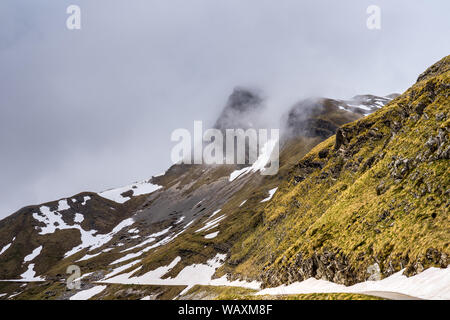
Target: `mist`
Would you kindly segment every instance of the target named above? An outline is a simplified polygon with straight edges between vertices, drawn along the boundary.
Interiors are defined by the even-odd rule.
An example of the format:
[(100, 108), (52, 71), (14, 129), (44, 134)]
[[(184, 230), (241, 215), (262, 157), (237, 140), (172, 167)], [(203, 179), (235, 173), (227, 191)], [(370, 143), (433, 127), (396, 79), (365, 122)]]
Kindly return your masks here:
[[(170, 166), (171, 132), (178, 128), (193, 129), (193, 120), (201, 120), (212, 128), (235, 86), (257, 88), (264, 98), (266, 121), (275, 126), (281, 115), (299, 100), (313, 96), (345, 99), (360, 94), (386, 95), (395, 92), (401, 93), (414, 83), (420, 73), (450, 52), (448, 14), (450, 5), (449, 1), (377, 1), (382, 13), (381, 30), (369, 30), (366, 26), (366, 9), (373, 1), (223, 0), (134, 0), (60, 1), (44, 0), (2, 0), (0, 4), (0, 187), (0, 219), (25, 206), (62, 198), (84, 191), (98, 191), (144, 179), (160, 173)], [(66, 25), (66, 9), (71, 3), (81, 7), (81, 30), (67, 30)]]

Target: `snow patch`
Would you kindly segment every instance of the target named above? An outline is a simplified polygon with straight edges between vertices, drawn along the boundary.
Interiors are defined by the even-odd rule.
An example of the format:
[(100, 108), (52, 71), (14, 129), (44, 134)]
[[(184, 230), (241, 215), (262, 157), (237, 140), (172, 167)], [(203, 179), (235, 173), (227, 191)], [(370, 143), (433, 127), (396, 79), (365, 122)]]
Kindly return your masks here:
[(55, 232), (58, 228), (59, 230), (72, 229), (78, 229), (81, 234), (81, 244), (75, 247), (64, 255), (67, 257), (76, 253), (85, 248), (89, 248), (93, 250), (102, 246), (111, 240), (115, 234), (134, 223), (134, 219), (130, 218), (126, 219), (121, 222), (108, 234), (101, 234), (95, 235), (98, 230), (92, 230), (86, 231), (79, 224), (67, 225), (62, 218), (62, 215), (56, 211), (51, 211), (49, 207), (45, 206), (41, 206), (40, 209), (41, 215), (37, 213), (33, 213), (33, 218), (45, 224), (45, 226), (41, 228), (40, 235), (50, 234)]
[(75, 261), (78, 262), (88, 260), (97, 256), (101, 254), (102, 252), (102, 251), (95, 254), (87, 254), (83, 257), (78, 260)]
[[(127, 255), (112, 262), (110, 265), (115, 264), (139, 257), (143, 254), (155, 248), (160, 246), (165, 245), (170, 242), (176, 238), (186, 230), (195, 220), (192, 220), (192, 221), (185, 225), (182, 230), (177, 233), (173, 235), (167, 236), (158, 242), (147, 247), (135, 253), (132, 253)], [(128, 251), (129, 251), (138, 247), (141, 247), (149, 242), (153, 242), (154, 241), (152, 237), (142, 243), (135, 246), (134, 247), (123, 250), (123, 252)], [(167, 231), (172, 228), (171, 227), (153, 235), (156, 237), (155, 235), (160, 235), (167, 232)]]
[(127, 261), (141, 256), (142, 254), (146, 252), (147, 251), (142, 250), (135, 253), (131, 253), (124, 256), (110, 263), (110, 265), (112, 265)]
[(203, 231), (208, 231), (218, 226), (220, 221), (223, 220), (226, 216), (224, 215), (222, 215), (212, 220), (205, 223), (205, 225), (201, 228), (195, 231), (197, 233)]
[(10, 241), (12, 242), (8, 244), (3, 247), (0, 251), (0, 255), (4, 253), (4, 252), (10, 248), (15, 239), (15, 236), (12, 241)]
[(61, 214), (55, 211), (51, 211), (49, 207), (45, 206), (41, 206), (40, 211), (41, 215), (35, 212), (32, 214), (33, 218), (40, 222), (44, 223), (47, 226), (41, 227), (41, 231), (38, 234), (42, 235), (54, 233), (57, 229), (61, 229), (60, 230), (69, 228), (63, 220)]
[(107, 286), (101, 285), (100, 286), (96, 286), (86, 290), (81, 291), (70, 297), (70, 300), (87, 300), (100, 293), (105, 289), (106, 289)]
[(70, 209), (70, 206), (68, 204), (67, 199), (63, 199), (65, 200), (61, 200), (58, 202), (58, 206), (57, 211), (62, 211)]
[(404, 269), (384, 279), (376, 281), (367, 281), (346, 287), (346, 286), (322, 280), (318, 280), (314, 278), (310, 278), (301, 282), (296, 282), (289, 285), (284, 285), (277, 287), (264, 289), (258, 292), (257, 295), (301, 294), (312, 293), (365, 293), (375, 291), (393, 292), (412, 296), (424, 299), (429, 299), (450, 300), (450, 268), (442, 269), (432, 267), (412, 277), (407, 277), (403, 275)]
[(261, 203), (266, 202), (271, 200), (276, 191), (277, 191), (278, 187), (277, 187), (275, 188), (274, 188), (270, 190), (269, 191), (269, 196), (266, 198), (260, 201)]
[(95, 273), (93, 272), (88, 273), (84, 274), (79, 277), (75, 279), (74, 280), (74, 281), (78, 281), (83, 279)]
[(137, 260), (132, 262), (116, 268), (112, 271), (106, 275), (105, 274), (104, 279), (107, 279), (112, 277), (130, 268), (140, 262), (141, 262), (141, 260)]
[(83, 201), (81, 204), (82, 206), (86, 205), (86, 202), (92, 199), (91, 198), (90, 196), (84, 196)]
[(9, 250), (9, 246), (10, 247), (12, 243), (8, 243), (10, 244), (5, 245), (0, 252), (0, 255), (4, 253), (8, 248)]
[(219, 231), (216, 231), (218, 232), (211, 233), (207, 235), (204, 236), (204, 238), (208, 239), (212, 239), (216, 237), (219, 233)]
[(25, 281), (31, 282), (38, 281), (43, 281), (46, 279), (39, 277), (35, 277), (36, 273), (34, 270), (35, 263), (32, 263), (28, 265), (28, 269), (22, 274), (21, 275), (22, 279), (20, 280)]
[(163, 173), (160, 173), (156, 175), (152, 176), (155, 177), (159, 177), (165, 175), (166, 172), (161, 172)]
[(218, 213), (222, 210), (221, 209), (217, 209), (219, 210), (214, 211), (208, 218), (207, 220), (211, 219), (213, 217)]
[(225, 275), (220, 278), (214, 279), (211, 281), (211, 285), (215, 286), (219, 286), (240, 287), (248, 288), (252, 289), (259, 290), (261, 286), (261, 283), (255, 280), (256, 281), (249, 282), (241, 280), (237, 280), (231, 281), (227, 280), (226, 275)]
[(236, 281), (230, 282), (224, 277), (216, 279), (212, 279), (216, 269), (223, 265), (226, 255), (224, 254), (217, 254), (216, 256), (206, 262), (206, 264), (194, 264), (186, 267), (174, 278), (169, 278), (161, 279), (166, 274), (181, 261), (180, 257), (175, 258), (169, 265), (160, 267), (141, 276), (131, 277), (139, 268), (128, 273), (122, 274), (101, 282), (106, 283), (135, 284), (158, 285), (182, 285), (187, 286), (202, 285), (206, 285), (223, 286), (221, 285), (246, 287), (259, 289), (261, 285), (257, 282)]
[(82, 214), (78, 213), (76, 213), (74, 218), (74, 222), (76, 223), (80, 223), (84, 221), (84, 216)]
[(42, 245), (32, 251), (32, 253), (24, 257), (24, 263), (27, 262), (34, 260), (41, 252), (41, 251), (43, 247)]
[(140, 248), (146, 245), (155, 241), (156, 241), (156, 238), (167, 233), (171, 228), (172, 227), (167, 227), (169, 228), (163, 230), (159, 232), (154, 233), (148, 236), (147, 235), (147, 239), (136, 245), (132, 247), (126, 249), (120, 252), (125, 252), (130, 251), (135, 249)]
[(251, 166), (238, 170), (233, 171), (230, 175), (229, 180), (231, 182), (240, 177), (251, 172), (255, 172), (259, 171), (263, 172), (267, 163), (269, 162), (271, 155), (274, 149), (278, 142), (278, 139), (269, 139), (260, 150), (259, 156), (255, 162)]
[(65, 258), (80, 251), (85, 248), (90, 248), (89, 251), (99, 248), (105, 244), (112, 240), (113, 236), (119, 232), (123, 229), (135, 223), (132, 218), (128, 218), (119, 223), (109, 234), (103, 234), (93, 235), (98, 231), (94, 230), (86, 231), (80, 227), (79, 225), (77, 229), (79, 229), (81, 234), (81, 239), (82, 243), (71, 250), (65, 254)]
[(358, 104), (360, 105), (349, 105), (350, 107), (362, 109), (368, 111), (372, 111), (372, 108), (368, 106), (363, 104)]
[(242, 175), (244, 175), (250, 172), (252, 167), (250, 166), (251, 167), (246, 167), (242, 169), (236, 170), (231, 173), (229, 179), (230, 182), (234, 181), (235, 179)]
[(185, 217), (186, 216), (181, 216), (175, 223), (175, 224), (179, 224), (184, 221)]
[(102, 197), (111, 200), (118, 203), (124, 203), (132, 198), (129, 196), (122, 196), (122, 194), (128, 191), (133, 190), (133, 196), (137, 196), (145, 194), (149, 194), (163, 187), (161, 186), (155, 185), (147, 181), (141, 181), (130, 185), (114, 189), (107, 190), (100, 193), (97, 193)]
[(176, 298), (174, 298), (175, 301), (176, 299), (177, 298), (183, 296), (185, 294), (193, 287), (192, 285), (188, 285), (187, 287), (186, 285), (186, 288), (182, 290)]

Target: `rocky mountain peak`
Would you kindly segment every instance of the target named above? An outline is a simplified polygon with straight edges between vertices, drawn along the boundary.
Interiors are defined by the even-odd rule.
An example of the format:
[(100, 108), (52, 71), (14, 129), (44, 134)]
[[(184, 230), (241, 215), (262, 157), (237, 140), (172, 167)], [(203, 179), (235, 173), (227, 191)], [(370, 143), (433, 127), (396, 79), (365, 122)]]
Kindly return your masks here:
[(311, 98), (299, 101), (290, 109), (286, 117), (285, 124), (288, 135), (326, 138), (335, 134), (337, 129), (344, 124), (356, 120), (377, 110), (399, 95), (393, 94), (383, 97), (367, 94), (364, 95), (359, 95), (347, 100), (334, 99), (319, 97), (321, 98)]
[(246, 128), (253, 127), (252, 119), (254, 119), (257, 111), (261, 111), (263, 108), (263, 100), (259, 93), (254, 90), (242, 87), (235, 87), (222, 112), (218, 118), (214, 127), (221, 130), (229, 128)]
[(262, 99), (256, 91), (242, 87), (236, 87), (231, 94), (228, 99), (226, 107), (230, 109), (236, 110), (242, 113), (245, 113), (259, 107), (262, 101)]

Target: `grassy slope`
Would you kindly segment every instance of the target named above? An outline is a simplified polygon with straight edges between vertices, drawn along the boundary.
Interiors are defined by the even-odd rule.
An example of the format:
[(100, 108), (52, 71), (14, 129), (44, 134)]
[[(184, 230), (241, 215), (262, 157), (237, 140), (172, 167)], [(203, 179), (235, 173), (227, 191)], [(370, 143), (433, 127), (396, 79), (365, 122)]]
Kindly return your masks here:
[(211, 286), (203, 286), (197, 285), (192, 288), (181, 297), (181, 299), (194, 300), (202, 299), (211, 300), (383, 300), (382, 298), (361, 294), (339, 293), (320, 293), (308, 294), (286, 295), (268, 295), (258, 296), (253, 294), (257, 292), (257, 290), (255, 290), (237, 287)]
[[(239, 262), (237, 266), (228, 266), (228, 270), (241, 277), (258, 278), (271, 285), (301, 280), (309, 275), (348, 284), (369, 278), (368, 266), (378, 263), (384, 277), (405, 267), (409, 276), (429, 266), (447, 267), (450, 241), (449, 224), (449, 159), (441, 154), (449, 145), (448, 133), (450, 128), (449, 111), (449, 73), (450, 57), (446, 57), (440, 62), (438, 67), (434, 66), (409, 90), (376, 113), (343, 127), (344, 144), (335, 150), (336, 138), (332, 137), (317, 146), (301, 160), (291, 173), (288, 181), (283, 182), (271, 202), (261, 209), (264, 221), (250, 234), (237, 243), (232, 249), (231, 261)], [(440, 135), (446, 140), (437, 151), (426, 146), (427, 139)]]
[(259, 296), (249, 295), (221, 295), (216, 299), (221, 300), (385, 300), (385, 299), (373, 296), (361, 294), (337, 293), (314, 293), (312, 294), (283, 295), (278, 295), (274, 296), (270, 295)]

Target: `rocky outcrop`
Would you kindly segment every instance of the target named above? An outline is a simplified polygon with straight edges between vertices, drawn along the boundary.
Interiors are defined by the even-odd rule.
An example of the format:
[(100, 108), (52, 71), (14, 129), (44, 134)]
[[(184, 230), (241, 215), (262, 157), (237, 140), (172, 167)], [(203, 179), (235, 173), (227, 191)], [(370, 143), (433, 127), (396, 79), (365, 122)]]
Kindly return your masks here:
[(262, 98), (258, 92), (254, 90), (241, 87), (237, 87), (233, 91), (220, 115), (216, 121), (214, 128), (221, 130), (236, 128), (246, 129), (256, 125), (255, 120), (257, 121), (260, 114), (264, 107)]

